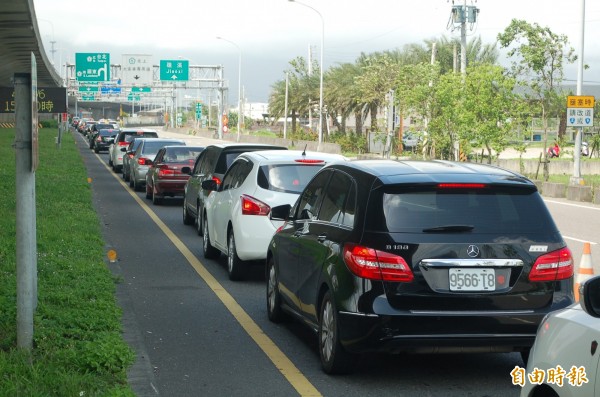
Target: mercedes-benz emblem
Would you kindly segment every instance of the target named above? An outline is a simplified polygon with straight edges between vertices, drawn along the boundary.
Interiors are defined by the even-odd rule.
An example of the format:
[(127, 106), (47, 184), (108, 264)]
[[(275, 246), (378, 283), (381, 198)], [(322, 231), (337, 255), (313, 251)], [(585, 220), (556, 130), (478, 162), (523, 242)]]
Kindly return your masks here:
[(469, 245), (467, 249), (467, 255), (470, 257), (474, 258), (479, 256), (480, 252), (479, 248), (475, 245)]

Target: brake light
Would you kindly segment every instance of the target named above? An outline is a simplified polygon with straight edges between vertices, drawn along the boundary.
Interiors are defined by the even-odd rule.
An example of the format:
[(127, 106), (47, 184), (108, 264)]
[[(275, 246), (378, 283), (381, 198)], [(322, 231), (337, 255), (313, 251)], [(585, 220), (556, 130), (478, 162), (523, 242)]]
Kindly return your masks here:
[(158, 176), (160, 178), (168, 176), (173, 176), (176, 174), (176, 170), (170, 169), (169, 169), (168, 165), (164, 164), (162, 165), (161, 165), (159, 169)]
[(138, 157), (137, 163), (140, 165), (150, 165), (147, 163), (151, 160), (141, 157), (139, 159)]
[(215, 176), (213, 176), (212, 179), (213, 180), (218, 184), (216, 185), (220, 185), (221, 183), (221, 179)]
[(267, 216), (270, 212), (270, 206), (259, 200), (251, 196), (245, 195), (241, 195), (241, 203), (242, 215), (250, 215)]
[(296, 159), (295, 162), (307, 164), (317, 164), (324, 163), (324, 161), (323, 160), (313, 159)]
[(343, 253), (345, 262), (351, 271), (357, 276), (362, 278), (386, 281), (405, 282), (410, 282), (414, 280), (414, 275), (405, 260), (400, 256), (358, 245), (348, 243), (344, 247)]
[(458, 189), (466, 188), (467, 189), (477, 189), (486, 188), (487, 186), (486, 184), (478, 183), (439, 183), (437, 187), (441, 189), (448, 188), (453, 189), (457, 188)]
[(124, 142), (120, 142), (119, 141), (118, 146), (128, 146), (129, 144), (129, 142), (128, 142), (122, 141)]
[(570, 250), (566, 247), (559, 250), (540, 256), (535, 262), (529, 274), (529, 280), (533, 282), (554, 281), (562, 280), (572, 277), (574, 272), (574, 261)]

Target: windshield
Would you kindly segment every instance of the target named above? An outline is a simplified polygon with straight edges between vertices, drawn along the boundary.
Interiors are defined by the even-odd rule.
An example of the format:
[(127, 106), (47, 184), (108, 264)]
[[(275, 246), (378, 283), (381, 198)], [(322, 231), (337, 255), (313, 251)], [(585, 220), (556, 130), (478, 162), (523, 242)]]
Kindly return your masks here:
[(324, 163), (315, 165), (309, 164), (293, 164), (271, 165), (267, 165), (260, 167), (258, 174), (258, 183), (262, 188), (275, 191), (300, 194), (308, 183), (317, 172), (323, 167)]
[(367, 217), (371, 230), (376, 230), (385, 227), (386, 231), (395, 232), (453, 232), (506, 233), (529, 232), (547, 232), (556, 229), (549, 213), (538, 192), (532, 189), (496, 187), (490, 187), (481, 189), (405, 189), (394, 188), (373, 192), (374, 200), (370, 200), (369, 213)]

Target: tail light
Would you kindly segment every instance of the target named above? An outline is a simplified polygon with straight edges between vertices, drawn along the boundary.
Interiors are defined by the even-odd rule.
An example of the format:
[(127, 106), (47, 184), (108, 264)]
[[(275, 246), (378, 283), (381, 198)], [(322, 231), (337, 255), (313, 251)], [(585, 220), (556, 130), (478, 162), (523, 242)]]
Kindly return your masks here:
[(138, 157), (137, 163), (140, 165), (149, 165), (148, 163), (149, 159), (148, 159), (141, 157), (139, 159)]
[(307, 164), (320, 164), (325, 162), (323, 160), (315, 159), (296, 159), (295, 162)]
[(102, 136), (98, 136), (96, 139), (97, 142), (102, 142)]
[(414, 280), (414, 275), (405, 260), (400, 256), (366, 247), (353, 244), (346, 244), (343, 251), (345, 263), (354, 274), (362, 278), (386, 281), (403, 282), (410, 282)]
[(270, 212), (270, 206), (259, 200), (253, 197), (246, 195), (241, 195), (241, 203), (242, 215), (252, 215), (267, 216)]
[(128, 142), (122, 141), (124, 142), (120, 142), (119, 141), (118, 146), (122, 147), (123, 146), (128, 146), (129, 144), (129, 142)]
[(160, 166), (158, 173), (158, 177), (161, 178), (169, 176), (173, 176), (178, 173), (177, 170), (171, 169), (170, 169), (168, 165), (164, 164)]
[(574, 270), (574, 261), (570, 250), (566, 247), (559, 250), (548, 253), (539, 257), (535, 262), (529, 274), (529, 280), (533, 282), (555, 281), (567, 279), (573, 276)]
[(213, 176), (212, 179), (213, 180), (218, 184), (216, 185), (220, 185), (222, 181), (221, 180), (221, 179), (215, 176)]
[(478, 183), (440, 183), (439, 185), (438, 183), (438, 188), (443, 189), (480, 189), (485, 188), (488, 186), (486, 184)]

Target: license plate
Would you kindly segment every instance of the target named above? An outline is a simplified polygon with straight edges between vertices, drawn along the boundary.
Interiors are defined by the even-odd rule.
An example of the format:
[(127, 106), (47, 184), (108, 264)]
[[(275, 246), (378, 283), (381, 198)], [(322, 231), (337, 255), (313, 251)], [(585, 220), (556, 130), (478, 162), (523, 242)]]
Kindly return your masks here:
[(484, 268), (451, 268), (449, 271), (449, 283), (450, 291), (495, 291), (495, 273), (494, 269)]

